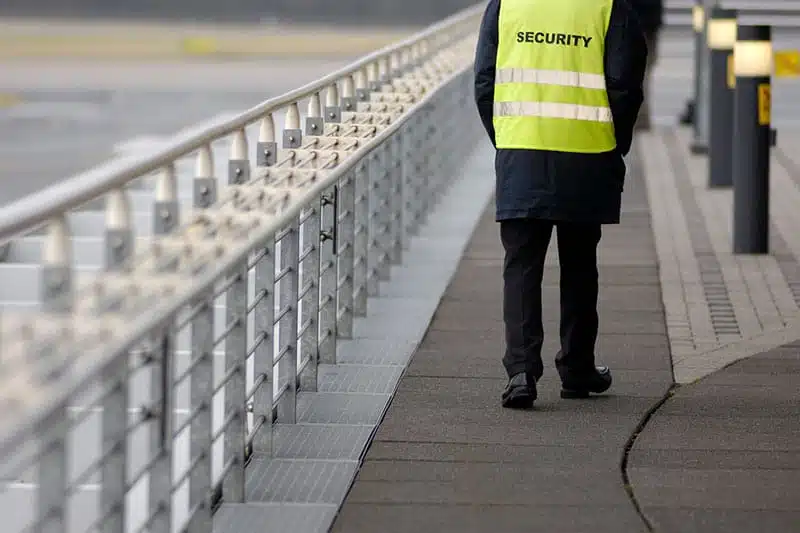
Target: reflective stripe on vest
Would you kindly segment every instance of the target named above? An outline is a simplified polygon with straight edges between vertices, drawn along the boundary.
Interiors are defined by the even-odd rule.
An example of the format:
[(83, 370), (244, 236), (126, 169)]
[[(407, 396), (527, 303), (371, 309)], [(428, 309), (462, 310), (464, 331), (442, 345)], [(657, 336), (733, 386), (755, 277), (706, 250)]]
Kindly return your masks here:
[(604, 43), (613, 0), (598, 0), (588, 3), (584, 0), (503, 0), (500, 7), (498, 51), (495, 78), (495, 95), (494, 114), (495, 140), (498, 148), (531, 149), (585, 153), (597, 153), (613, 150), (616, 145), (612, 116), (605, 87), (604, 60)]
[(585, 106), (573, 104), (540, 102), (495, 102), (494, 107), (494, 117), (529, 117), (552, 118), (595, 122), (612, 123), (612, 117), (610, 109), (606, 107)]
[(522, 68), (505, 68), (496, 71), (496, 79), (495, 83), (499, 84), (514, 83), (526, 83), (567, 86), (568, 87), (578, 87), (590, 89), (600, 89), (605, 90), (606, 86), (604, 77), (600, 75), (576, 72), (570, 72), (551, 70), (523, 69)]

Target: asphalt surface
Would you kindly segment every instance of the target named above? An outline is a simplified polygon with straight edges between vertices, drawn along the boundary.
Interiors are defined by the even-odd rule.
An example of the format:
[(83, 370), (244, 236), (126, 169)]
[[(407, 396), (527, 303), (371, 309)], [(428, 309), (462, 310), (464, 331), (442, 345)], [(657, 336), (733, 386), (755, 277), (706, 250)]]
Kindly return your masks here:
[(0, 95), (12, 95), (17, 104), (0, 108), (0, 206), (99, 164), (123, 150), (146, 149), (152, 137), (169, 135), (220, 114), (241, 111), (264, 100), (301, 86), (324, 74), (344, 65), (348, 61), (306, 60), (290, 61), (163, 63), (51, 62), (9, 63), (0, 64)]

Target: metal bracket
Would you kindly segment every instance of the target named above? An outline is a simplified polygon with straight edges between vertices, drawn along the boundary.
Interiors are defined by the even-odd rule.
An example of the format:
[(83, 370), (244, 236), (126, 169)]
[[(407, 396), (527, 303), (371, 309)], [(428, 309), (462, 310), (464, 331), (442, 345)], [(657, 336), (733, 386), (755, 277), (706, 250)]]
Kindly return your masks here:
[(272, 141), (270, 142), (257, 142), (257, 166), (262, 167), (274, 166), (277, 162), (277, 150), (278, 152), (277, 142)]
[(324, 134), (324, 121), (322, 117), (306, 117), (306, 129), (305, 134), (309, 136), (318, 136)]
[(214, 178), (195, 178), (193, 188), (193, 206), (200, 208), (208, 208), (216, 202), (217, 198), (217, 180)]
[(72, 276), (70, 267), (43, 265), (41, 272), (41, 277), (42, 281), (40, 299), (45, 310), (57, 312), (67, 310), (71, 307), (72, 291), (71, 284)]
[(288, 149), (293, 149), (300, 148), (302, 144), (302, 130), (298, 129), (287, 129), (283, 131), (283, 148)]
[(370, 97), (370, 90), (361, 88), (362, 89), (356, 89), (356, 96), (357, 100), (362, 101), (368, 101)]
[(106, 246), (106, 252), (105, 263), (108, 270), (118, 270), (130, 256), (132, 252), (133, 242), (133, 234), (131, 230), (121, 230), (107, 229), (105, 238)]
[(333, 106), (325, 107), (324, 114), (325, 118), (325, 122), (330, 123), (341, 123), (341, 108)]
[(171, 232), (179, 224), (179, 206), (177, 201), (170, 201), (166, 202), (155, 202), (153, 214), (154, 212), (153, 224), (154, 234), (159, 235), (165, 234)]
[(228, 161), (228, 174), (229, 178), (228, 180), (229, 184), (242, 184), (250, 181), (250, 165), (248, 160), (232, 160), (234, 159)]
[(770, 131), (770, 147), (775, 147), (777, 144), (777, 129), (771, 128)]
[(345, 111), (350, 112), (355, 110), (357, 106), (358, 98), (354, 97), (343, 97), (341, 100), (341, 106), (340, 111)]

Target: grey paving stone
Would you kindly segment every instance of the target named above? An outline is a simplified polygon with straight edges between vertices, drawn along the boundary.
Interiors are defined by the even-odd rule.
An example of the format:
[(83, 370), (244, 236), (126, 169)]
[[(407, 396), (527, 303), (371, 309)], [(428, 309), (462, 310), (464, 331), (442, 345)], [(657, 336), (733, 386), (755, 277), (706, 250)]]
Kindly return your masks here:
[(784, 418), (770, 418), (766, 412), (764, 417), (758, 418), (727, 417), (722, 419), (716, 417), (680, 416), (655, 416), (648, 424), (645, 431), (638, 437), (635, 446), (645, 449), (743, 450), (754, 451), (800, 451), (800, 446), (798, 426), (799, 422)]
[[(505, 380), (507, 376), (501, 362), (502, 352), (498, 351), (492, 351), (475, 357), (465, 358), (463, 362), (457, 366), (450, 364), (439, 356), (441, 352), (434, 350), (420, 350), (415, 353), (405, 373), (409, 376), (446, 377), (470, 379), (475, 378), (484, 378)], [(639, 393), (642, 384), (649, 388), (651, 384), (665, 384), (671, 382), (671, 372), (667, 370), (649, 370), (629, 369), (619, 365), (618, 351), (614, 353), (606, 353), (600, 360), (612, 366), (613, 374), (615, 381), (613, 391), (617, 394), (627, 395)], [(550, 357), (545, 357), (547, 372), (543, 378), (547, 382), (555, 380), (554, 368)]]
[[(466, 331), (491, 330), (502, 328), (503, 324), (502, 312), (499, 306), (485, 306), (452, 301), (442, 303), (438, 309), (430, 325), (431, 330)], [(662, 310), (649, 311), (639, 310), (633, 311), (620, 306), (610, 306), (606, 300), (606, 305), (601, 307), (599, 313), (600, 333), (658, 334), (664, 332), (664, 319)], [(559, 313), (555, 312), (548, 316), (546, 321), (549, 326), (557, 326), (559, 318)]]
[(665, 507), (685, 508), (690, 507), (708, 509), (736, 509), (797, 511), (800, 497), (797, 485), (800, 480), (800, 470), (756, 470), (752, 469), (732, 470), (723, 469), (705, 470), (691, 469), (683, 470), (656, 468), (636, 468), (629, 470), (630, 479), (635, 488), (636, 497), (641, 501)]
[(559, 505), (620, 506), (630, 502), (621, 485), (619, 477), (607, 469), (596, 469), (560, 467), (550, 468), (529, 464), (460, 464), (427, 462), (417, 463), (401, 462), (365, 465), (363, 474), (347, 498), (354, 503), (397, 503), (496, 505)]
[(334, 524), (332, 533), (374, 533), (378, 526), (381, 533), (453, 532), (464, 533), (573, 533), (583, 531), (598, 533), (638, 533), (646, 530), (630, 506), (622, 505), (610, 507), (598, 506), (591, 507), (559, 505), (549, 506), (515, 505), (443, 505), (361, 504), (353, 503), (345, 506)]
[[(785, 387), (775, 386), (764, 386), (760, 387), (744, 386), (739, 387), (704, 384), (700, 387), (692, 387), (671, 399), (659, 410), (659, 414), (665, 416), (679, 416), (716, 417), (722, 419), (730, 417), (747, 417), (762, 418), (767, 414), (772, 418), (790, 418), (800, 414), (800, 406), (796, 386)], [(800, 430), (800, 421), (797, 428)]]
[(797, 533), (800, 522), (800, 511), (752, 510), (722, 509), (672, 509), (647, 506), (644, 511), (652, 521), (657, 531), (667, 533), (734, 533)]
[(535, 446), (521, 446), (505, 444), (454, 444), (430, 442), (401, 442), (375, 441), (367, 454), (367, 461), (436, 461), (436, 462), (505, 464), (528, 463), (555, 467), (559, 465), (572, 465), (590, 462), (601, 464), (619, 461), (621, 454), (621, 450), (608, 448), (599, 449), (590, 442), (575, 442), (568, 445), (558, 444)]
[[(581, 410), (576, 407), (573, 411), (548, 413), (537, 424), (536, 413), (522, 412), (498, 416), (496, 412), (479, 406), (474, 406), (444, 411), (440, 409), (406, 409), (405, 415), (391, 409), (377, 432), (375, 439), (381, 441), (394, 441), (491, 444), (500, 443), (518, 445), (547, 445), (557, 441), (566, 443), (590, 441), (599, 446), (617, 447), (623, 445), (626, 439), (636, 426), (639, 419), (632, 413), (610, 414), (590, 412), (589, 407), (600, 404), (601, 400), (593, 403), (585, 402), (589, 406)], [(491, 399), (498, 403), (500, 391), (496, 391)], [(544, 399), (538, 409), (542, 410), (549, 402)]]
[(705, 450), (683, 449), (643, 449), (639, 447), (635, 447), (629, 457), (630, 468), (692, 469), (710, 470), (715, 469), (739, 470), (748, 469), (773, 470), (800, 470), (800, 452), (721, 450), (713, 449)]

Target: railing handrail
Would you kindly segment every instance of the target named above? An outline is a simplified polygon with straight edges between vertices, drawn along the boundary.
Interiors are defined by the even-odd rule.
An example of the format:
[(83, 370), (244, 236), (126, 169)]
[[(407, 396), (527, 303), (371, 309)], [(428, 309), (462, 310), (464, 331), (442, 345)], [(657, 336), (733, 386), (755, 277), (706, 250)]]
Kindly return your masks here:
[(174, 161), (251, 124), (272, 111), (322, 91), (342, 78), (354, 74), (382, 58), (417, 44), (439, 33), (446, 28), (467, 20), (485, 8), (482, 3), (465, 9), (397, 43), (390, 44), (306, 85), (265, 101), (233, 117), (213, 123), (200, 132), (194, 132), (174, 140), (167, 146), (147, 155), (131, 156), (113, 160), (92, 170), (77, 175), (65, 181), (20, 199), (0, 209), (0, 244), (37, 229), (53, 218), (66, 211), (76, 209), (107, 193), (141, 177), (155, 172)]

